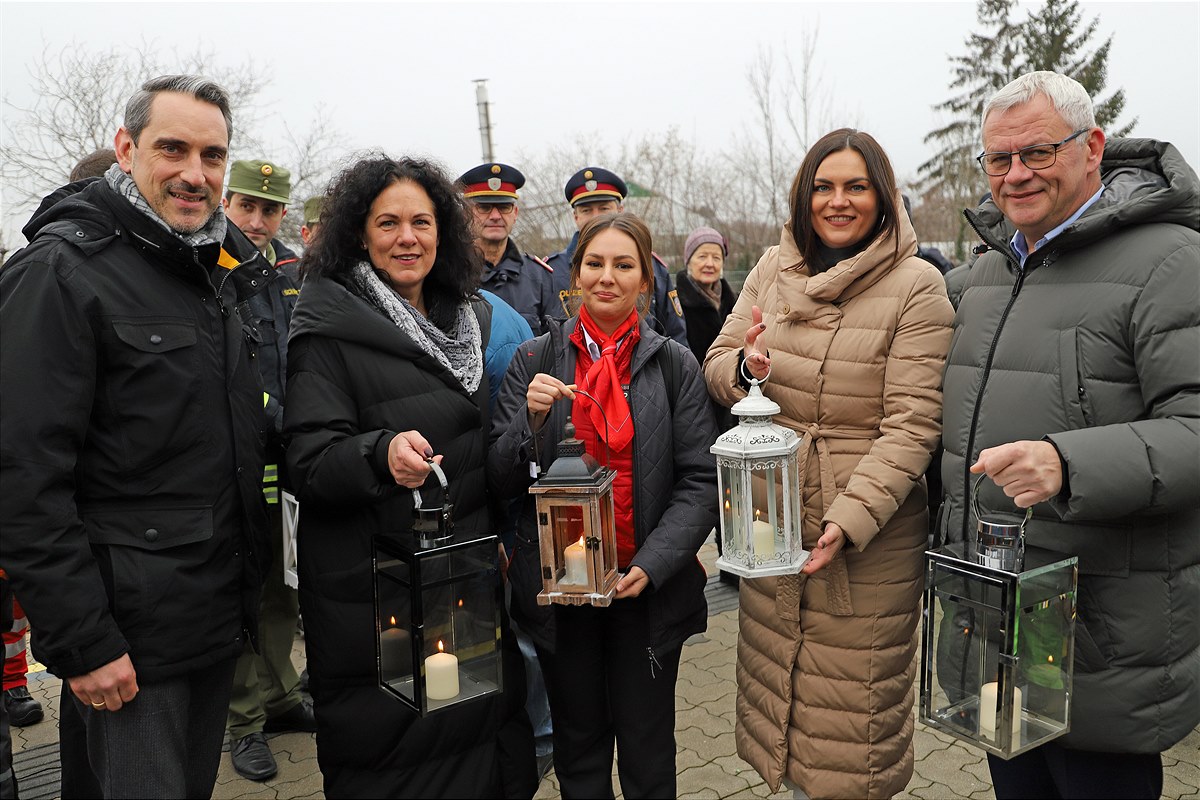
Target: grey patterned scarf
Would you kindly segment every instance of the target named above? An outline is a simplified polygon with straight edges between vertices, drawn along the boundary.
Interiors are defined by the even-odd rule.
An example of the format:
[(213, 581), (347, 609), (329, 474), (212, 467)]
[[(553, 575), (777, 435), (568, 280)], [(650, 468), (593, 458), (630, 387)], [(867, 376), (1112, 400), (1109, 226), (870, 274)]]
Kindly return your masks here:
[(211, 243), (223, 243), (226, 235), (227, 221), (220, 203), (204, 227), (191, 234), (180, 233), (169, 226), (152, 208), (141, 193), (132, 177), (123, 171), (118, 164), (113, 164), (104, 175), (105, 179), (110, 187), (125, 198), (137, 209), (161, 226), (165, 230), (189, 246), (196, 247)]
[(458, 379), (468, 393), (473, 394), (479, 386), (483, 370), (482, 340), (478, 320), (468, 303), (459, 303), (452, 331), (447, 335), (380, 279), (372, 265), (360, 261), (352, 270), (350, 279), (360, 296), (384, 314), (421, 349), (432, 356)]

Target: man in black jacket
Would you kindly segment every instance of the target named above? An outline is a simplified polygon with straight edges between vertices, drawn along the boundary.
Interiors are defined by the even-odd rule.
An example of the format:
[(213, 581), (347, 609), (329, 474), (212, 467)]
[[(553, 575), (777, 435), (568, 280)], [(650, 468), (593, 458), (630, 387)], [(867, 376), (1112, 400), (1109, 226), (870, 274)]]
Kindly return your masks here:
[(63, 741), (63, 796), (209, 796), (215, 782), (234, 662), (255, 622), (267, 550), (262, 489), (263, 392), (252, 359), (253, 332), (235, 310), (268, 277), (270, 268), (218, 208), (231, 129), (228, 96), (218, 85), (194, 76), (166, 76), (148, 81), (130, 100), (114, 143), (118, 161), (102, 178), (79, 184), (42, 206), (24, 231), (32, 243), (0, 270), (0, 524), (4, 531), (4, 563), (31, 621), (33, 654), (64, 682), (61, 714), (86, 727), (86, 753)]

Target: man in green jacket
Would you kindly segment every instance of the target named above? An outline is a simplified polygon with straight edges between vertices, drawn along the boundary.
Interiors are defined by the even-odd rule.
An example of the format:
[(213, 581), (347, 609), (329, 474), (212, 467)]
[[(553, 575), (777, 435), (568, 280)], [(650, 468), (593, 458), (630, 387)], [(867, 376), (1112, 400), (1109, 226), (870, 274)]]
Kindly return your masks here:
[(1143, 139), (1105, 141), (1084, 88), (1068, 77), (1044, 71), (1020, 77), (995, 95), (983, 109), (981, 165), (989, 180), (993, 200), (966, 215), (989, 249), (972, 268), (959, 307), (944, 382), (943, 479), (947, 494), (939, 532), (951, 541), (964, 539), (974, 521), (965, 501), (974, 476), (986, 474), (979, 496), (982, 513), (1033, 507), (1027, 543), (1080, 558), (1071, 728), (1066, 736), (1007, 761), (988, 756), (997, 797), (1159, 797), (1163, 785), (1161, 754), (1200, 724), (1200, 273), (1200, 186), (1194, 171), (1170, 144)]

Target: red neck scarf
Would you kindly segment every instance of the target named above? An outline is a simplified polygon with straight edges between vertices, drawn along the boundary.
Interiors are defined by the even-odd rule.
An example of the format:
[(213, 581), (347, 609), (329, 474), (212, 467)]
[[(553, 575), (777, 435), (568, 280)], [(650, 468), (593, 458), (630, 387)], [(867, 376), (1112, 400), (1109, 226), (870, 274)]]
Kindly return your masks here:
[(605, 336), (590, 315), (585, 305), (579, 311), (579, 325), (572, 337), (591, 361), (581, 327), (600, 348), (601, 357), (588, 366), (581, 388), (595, 398), (596, 402), (590, 402), (586, 397), (588, 415), (597, 434), (612, 451), (621, 451), (631, 443), (633, 438), (633, 424), (628, 403), (623, 393), (618, 362), (628, 372), (634, 346), (640, 338), (639, 317), (636, 308), (613, 332), (611, 336)]

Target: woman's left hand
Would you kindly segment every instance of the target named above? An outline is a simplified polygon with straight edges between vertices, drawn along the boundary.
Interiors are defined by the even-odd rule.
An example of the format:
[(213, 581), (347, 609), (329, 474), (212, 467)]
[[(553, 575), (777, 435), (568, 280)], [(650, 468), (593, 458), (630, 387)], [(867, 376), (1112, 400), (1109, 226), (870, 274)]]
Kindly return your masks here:
[(619, 579), (616, 588), (616, 599), (635, 598), (649, 585), (649, 577), (639, 566), (633, 566), (626, 574)]
[(816, 546), (811, 552), (809, 557), (801, 571), (804, 574), (810, 575), (827, 566), (840, 551), (844, 545), (846, 538), (842, 529), (836, 523), (827, 523), (825, 529)]

